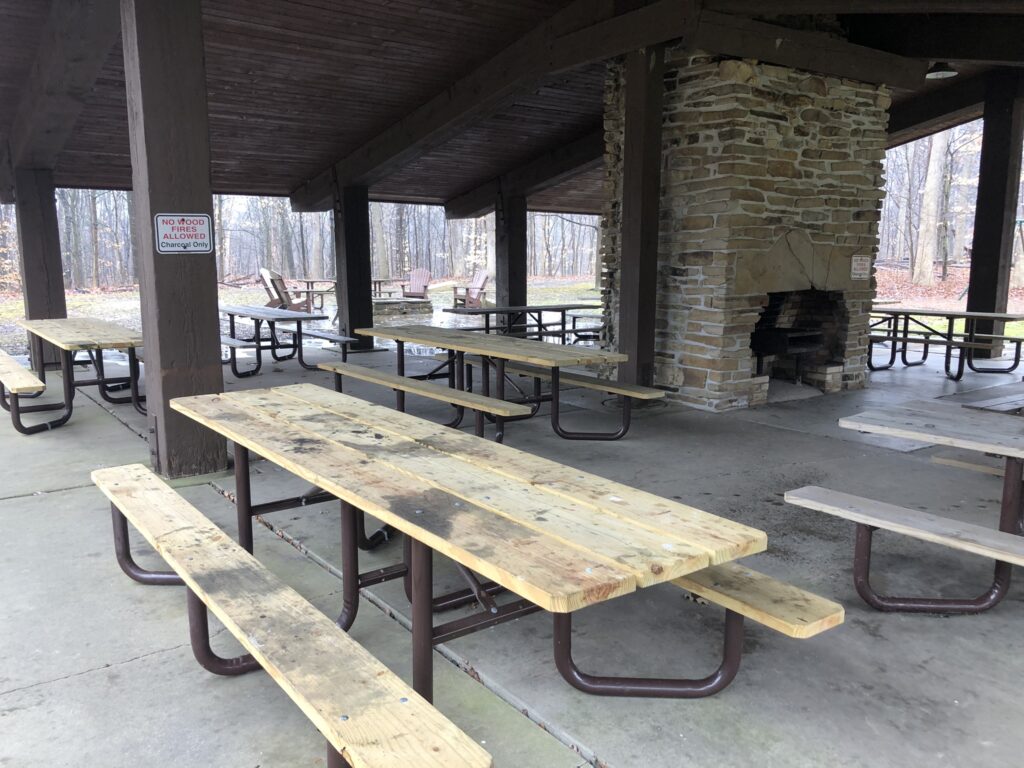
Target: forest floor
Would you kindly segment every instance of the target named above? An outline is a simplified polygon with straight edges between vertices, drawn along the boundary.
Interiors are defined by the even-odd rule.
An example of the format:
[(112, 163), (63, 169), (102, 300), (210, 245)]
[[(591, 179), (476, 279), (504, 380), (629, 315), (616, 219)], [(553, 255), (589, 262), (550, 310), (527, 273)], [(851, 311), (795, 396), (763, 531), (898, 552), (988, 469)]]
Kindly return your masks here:
[[(141, 331), (140, 299), (137, 287), (91, 291), (68, 291), (66, 297), (68, 316), (108, 320)], [(529, 281), (529, 302), (539, 304), (590, 302), (600, 303), (600, 291), (595, 289), (593, 279), (572, 278), (563, 280), (551, 279)], [(15, 321), (25, 316), (21, 293), (0, 293), (0, 349), (14, 355), (24, 355), (28, 352), (25, 334)], [(219, 293), (220, 304), (250, 305), (263, 306), (266, 302), (266, 294), (260, 285), (229, 287), (221, 285)], [(452, 286), (464, 284), (458, 281), (448, 280), (435, 282), (430, 286), (429, 295), (434, 307), (434, 323), (440, 325), (448, 323), (454, 316), (440, 312), (452, 304)], [(329, 301), (325, 311), (332, 316), (336, 307)]]

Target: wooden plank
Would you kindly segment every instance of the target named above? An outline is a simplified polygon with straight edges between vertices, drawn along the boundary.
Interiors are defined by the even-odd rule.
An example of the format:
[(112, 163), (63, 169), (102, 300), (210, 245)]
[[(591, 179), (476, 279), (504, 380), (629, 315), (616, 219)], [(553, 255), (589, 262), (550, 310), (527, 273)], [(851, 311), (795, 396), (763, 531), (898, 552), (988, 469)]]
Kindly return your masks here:
[(1005, 462), (1002, 457), (971, 451), (949, 450), (935, 453), (931, 457), (931, 462), (937, 464), (1000, 477), (1004, 476)]
[(1003, 415), (962, 408), (959, 404), (940, 403), (935, 401), (912, 401), (895, 408), (869, 410), (852, 416), (840, 418), (838, 422), (840, 427), (977, 451), (1024, 458), (1024, 434), (1019, 421)]
[(792, 638), (806, 639), (839, 625), (844, 621), (844, 606), (797, 587), (733, 563), (711, 567), (677, 579), (673, 583), (680, 587)]
[(349, 363), (337, 362), (319, 363), (318, 368), (328, 371), (412, 393), (428, 398), (505, 417), (528, 416), (532, 410), (528, 406), (504, 401), (474, 393), (369, 368)]
[(956, 311), (910, 308), (894, 308), (890, 309), (871, 310), (872, 315), (898, 316), (902, 317), (908, 315), (913, 316), (940, 317), (950, 319), (987, 319), (1008, 322), (1024, 321), (1024, 314), (1018, 313), (979, 311)]
[[(775, 0), (771, 5), (772, 14), (935, 14), (949, 13), (966, 14), (1003, 13), (1007, 14), (1024, 13), (1024, 9), (1017, 0), (855, 0)], [(704, 0), (707, 8), (730, 13), (759, 15), (764, 13), (765, 8), (763, 0)]]
[(171, 212), (203, 214), (213, 218), (202, 2), (198, 0), (154, 4), (143, 0), (121, 0), (121, 23), (129, 140), (132, 162), (132, 233), (140, 288), (143, 325), (146, 331), (146, 385), (149, 443), (154, 469), (170, 477), (221, 471), (227, 462), (225, 441), (170, 409), (171, 398), (224, 389), (220, 344), (216, 253), (156, 253), (154, 225), (155, 216)]
[(327, 320), (328, 314), (317, 312), (310, 313), (269, 307), (242, 305), (220, 305), (219, 311), (224, 314), (275, 322)]
[[(216, 394), (176, 399), (172, 408), (362, 510), (549, 611), (567, 612), (636, 590), (636, 581), (632, 570), (492, 512), (444, 490), (415, 483), (376, 456), (363, 450), (340, 449), (336, 443), (308, 430)], [(321, 412), (320, 423), (340, 427), (340, 419)], [(357, 408), (376, 408), (391, 413), (398, 413), (351, 397)], [(336, 399), (347, 397), (315, 386)]]
[[(577, 549), (584, 554), (630, 571), (639, 586), (647, 586), (706, 566), (707, 555), (668, 527), (656, 531), (631, 525), (614, 516), (595, 513), (592, 508), (555, 495), (514, 478), (498, 475), (487, 469), (441, 453), (385, 430), (393, 410), (385, 410), (371, 432), (361, 424), (339, 419), (333, 414), (325, 414), (322, 408), (272, 390), (228, 393), (222, 397), (256, 414), (307, 430), (326, 443), (328, 452), (349, 451), (360, 457), (372, 455), (387, 477), (399, 480), (403, 477), (415, 489), (433, 488), (453, 495), (484, 510), (483, 515), (499, 515), (546, 536), (562, 547)], [(515, 545), (506, 541), (505, 548), (515, 549)]]
[(419, 418), (353, 399), (341, 399), (325, 388), (307, 384), (279, 388), (275, 391), (317, 406), (333, 414), (378, 430), (423, 444), (434, 450), (522, 482), (609, 515), (617, 516), (633, 525), (656, 531), (670, 530), (685, 538), (690, 545), (702, 549), (713, 565), (763, 551), (768, 542), (764, 532), (674, 501), (574, 468), (506, 446), (438, 426)]
[(19, 319), (16, 323), (37, 336), (62, 349), (68, 350), (111, 349), (138, 347), (143, 345), (143, 337), (140, 333), (108, 321), (85, 318), (54, 318), (33, 320)]
[(493, 764), (488, 753), (309, 602), (260, 563), (144, 466), (138, 464), (93, 471), (93, 481), (256, 660), (353, 767), (404, 768), (411, 766), (488, 768)]
[(970, 77), (957, 77), (949, 85), (919, 93), (896, 102), (890, 108), (887, 147), (892, 148), (931, 134), (939, 130), (944, 130), (980, 118), (983, 113), (987, 74)]
[(16, 360), (5, 352), (0, 349), (0, 381), (8, 392), (15, 394), (31, 394), (45, 390), (45, 384), (41, 381), (29, 370), (20, 365)]
[(1024, 565), (1024, 537), (911, 509), (814, 486), (808, 486), (785, 493), (785, 500), (791, 504), (837, 516), (858, 523), (888, 530), (924, 541), (1018, 565)]
[(379, 327), (355, 329), (357, 335), (372, 336), (460, 351), (542, 366), (553, 367), (622, 362), (627, 358), (623, 354), (592, 349), (551, 344), (534, 340), (520, 339), (504, 335), (487, 335), (456, 329), (448, 329), (417, 325), (394, 327)]

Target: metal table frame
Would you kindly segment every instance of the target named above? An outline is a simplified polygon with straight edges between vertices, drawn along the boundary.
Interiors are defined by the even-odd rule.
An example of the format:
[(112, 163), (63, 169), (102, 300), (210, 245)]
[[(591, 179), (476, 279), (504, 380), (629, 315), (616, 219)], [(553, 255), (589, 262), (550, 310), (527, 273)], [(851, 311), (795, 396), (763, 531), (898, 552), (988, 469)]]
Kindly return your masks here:
[[(228, 358), (221, 361), (223, 365), (230, 365), (232, 374), (238, 378), (250, 377), (259, 373), (262, 367), (264, 351), (268, 351), (275, 362), (282, 362), (295, 358), (301, 367), (307, 370), (318, 370), (318, 366), (306, 362), (303, 357), (302, 330), (303, 322), (328, 319), (326, 314), (310, 313), (292, 313), (299, 317), (270, 317), (286, 311), (276, 309), (269, 311), (265, 307), (227, 306), (219, 310), (228, 317), (229, 333), (230, 338), (254, 343), (256, 361), (254, 367), (245, 371), (239, 370), (235, 347), (228, 347)], [(282, 342), (277, 335), (277, 323), (295, 323), (295, 330), (290, 343)], [(238, 316), (250, 320), (254, 325), (253, 335), (249, 337), (238, 337), (236, 321)], [(263, 322), (267, 325), (269, 336), (264, 337), (262, 333)]]

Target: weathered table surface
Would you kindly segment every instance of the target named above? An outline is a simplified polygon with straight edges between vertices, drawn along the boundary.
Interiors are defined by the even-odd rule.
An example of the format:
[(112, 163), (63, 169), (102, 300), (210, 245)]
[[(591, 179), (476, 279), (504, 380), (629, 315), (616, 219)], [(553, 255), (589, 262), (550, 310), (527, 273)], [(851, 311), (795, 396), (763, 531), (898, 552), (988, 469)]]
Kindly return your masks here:
[(328, 319), (328, 315), (321, 313), (308, 313), (269, 307), (241, 305), (220, 305), (220, 313), (231, 315), (246, 317), (268, 322), (308, 321)]
[(1024, 314), (1018, 313), (998, 313), (927, 309), (907, 308), (887, 307), (871, 310), (872, 314), (881, 314), (893, 316), (916, 315), (924, 317), (941, 317), (951, 319), (993, 320), (1007, 322), (1024, 321)]
[(534, 305), (512, 306), (473, 307), (459, 307), (445, 308), (444, 312), (463, 315), (492, 315), (547, 312), (560, 312), (572, 310), (591, 309), (601, 309), (602, 305), (591, 303), (574, 303), (570, 304)]
[(470, 331), (418, 325), (364, 328), (354, 331), (359, 335), (370, 336), (417, 344), (552, 368), (591, 364), (618, 363), (628, 360), (627, 355), (597, 349), (553, 344), (535, 340), (518, 338), (504, 335), (486, 335)]
[(765, 532), (567, 466), (314, 385), (300, 385), (174, 399), (172, 408), (543, 608), (564, 613), (766, 549)]
[(110, 349), (143, 347), (143, 338), (141, 333), (109, 321), (87, 318), (63, 318), (59, 319), (17, 320), (18, 325), (38, 337), (61, 349), (69, 351), (99, 349)]
[(919, 400), (904, 403), (897, 407), (869, 410), (852, 416), (839, 419), (840, 427), (866, 432), (881, 434), (1016, 458), (1024, 458), (1024, 421), (1001, 414), (963, 407), (960, 403), (947, 403), (931, 400)]

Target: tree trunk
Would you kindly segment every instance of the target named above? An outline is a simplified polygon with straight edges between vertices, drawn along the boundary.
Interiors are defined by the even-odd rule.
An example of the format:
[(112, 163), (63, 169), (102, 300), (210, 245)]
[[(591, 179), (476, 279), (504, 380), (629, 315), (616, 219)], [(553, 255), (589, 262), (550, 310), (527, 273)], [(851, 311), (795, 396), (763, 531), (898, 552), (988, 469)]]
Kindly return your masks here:
[(924, 185), (919, 228), (918, 241), (912, 279), (913, 284), (930, 286), (934, 284), (934, 262), (938, 253), (939, 239), (941, 234), (939, 225), (944, 187), (944, 171), (948, 141), (948, 132), (942, 132), (932, 136)]
[(91, 284), (93, 289), (98, 289), (99, 285), (99, 272), (100, 268), (99, 253), (99, 238), (98, 215), (97, 207), (98, 205), (98, 192), (94, 189), (89, 191), (90, 207), (90, 231), (92, 258), (92, 280)]

